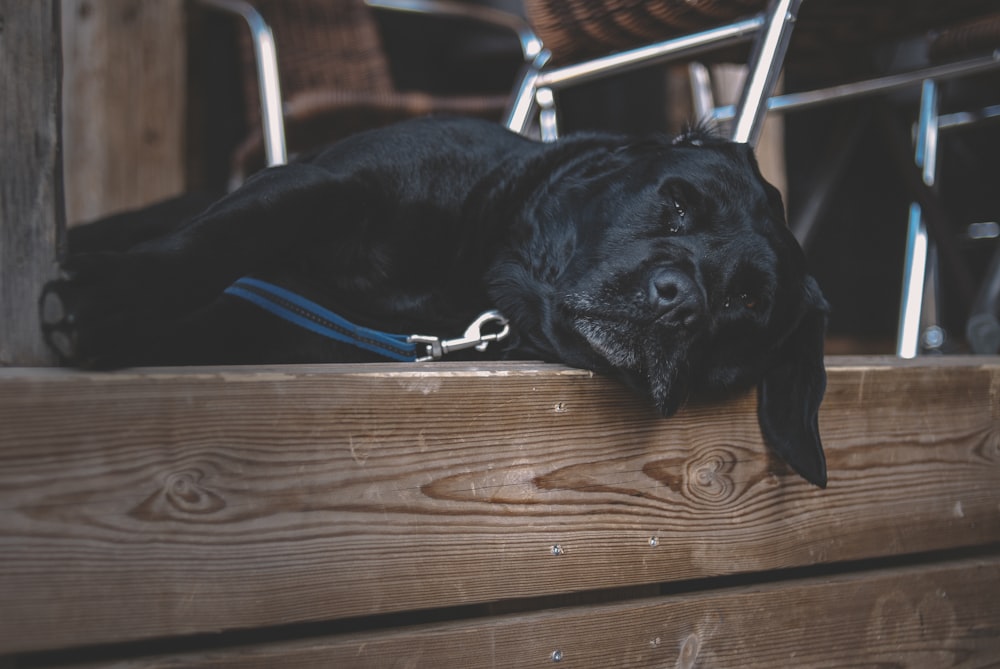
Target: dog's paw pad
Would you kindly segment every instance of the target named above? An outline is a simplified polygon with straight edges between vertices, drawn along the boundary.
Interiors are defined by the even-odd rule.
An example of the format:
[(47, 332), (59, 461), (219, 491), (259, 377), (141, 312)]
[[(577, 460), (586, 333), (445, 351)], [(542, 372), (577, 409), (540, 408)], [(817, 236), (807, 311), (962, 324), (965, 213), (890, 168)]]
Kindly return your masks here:
[(73, 361), (77, 355), (77, 338), (74, 315), (68, 309), (63, 296), (59, 293), (58, 284), (49, 284), (42, 295), (39, 306), (39, 312), (43, 335), (49, 346), (66, 361)]
[(66, 322), (68, 317), (66, 309), (61, 296), (54, 290), (50, 289), (45, 292), (42, 297), (40, 307), (40, 313), (42, 322), (44, 326), (54, 327)]
[(47, 335), (47, 341), (50, 347), (54, 349), (62, 358), (68, 361), (76, 360), (76, 337), (75, 332), (71, 331), (57, 330), (52, 330)]

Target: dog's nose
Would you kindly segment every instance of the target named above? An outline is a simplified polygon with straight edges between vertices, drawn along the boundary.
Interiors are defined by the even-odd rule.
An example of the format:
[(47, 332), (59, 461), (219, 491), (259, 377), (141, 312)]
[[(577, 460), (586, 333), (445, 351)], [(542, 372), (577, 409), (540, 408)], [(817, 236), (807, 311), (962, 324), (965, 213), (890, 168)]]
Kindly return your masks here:
[(656, 318), (670, 324), (688, 327), (696, 325), (701, 318), (702, 313), (700, 293), (694, 280), (682, 272), (674, 269), (660, 268), (651, 275), (649, 286), (649, 299)]

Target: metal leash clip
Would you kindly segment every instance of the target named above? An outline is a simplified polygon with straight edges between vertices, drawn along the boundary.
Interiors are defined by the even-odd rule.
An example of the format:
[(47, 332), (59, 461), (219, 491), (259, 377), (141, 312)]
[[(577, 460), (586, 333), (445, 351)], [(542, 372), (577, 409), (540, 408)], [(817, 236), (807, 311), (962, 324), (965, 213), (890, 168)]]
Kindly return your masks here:
[[(455, 351), (471, 348), (475, 348), (478, 352), (484, 352), (490, 343), (500, 341), (507, 337), (510, 332), (510, 326), (506, 318), (497, 311), (492, 310), (483, 313), (472, 322), (461, 337), (453, 339), (442, 339), (436, 336), (422, 335), (412, 335), (408, 337), (408, 343), (422, 344), (426, 345), (426, 356), (416, 358), (416, 362), (439, 360), (445, 355)], [(492, 325), (502, 328), (497, 332), (483, 332), (484, 326)]]

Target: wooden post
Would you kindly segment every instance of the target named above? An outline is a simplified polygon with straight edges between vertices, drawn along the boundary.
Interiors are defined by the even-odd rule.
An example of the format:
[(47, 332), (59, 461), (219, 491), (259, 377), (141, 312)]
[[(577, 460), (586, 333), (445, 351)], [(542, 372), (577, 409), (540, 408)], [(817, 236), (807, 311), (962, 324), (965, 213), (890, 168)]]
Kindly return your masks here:
[(186, 72), (184, 5), (180, 0), (62, 0), (62, 50), (66, 60), (63, 75), (63, 160), (65, 168), (65, 205), (67, 224), (71, 226), (179, 194), (184, 191), (184, 131)]
[(20, 0), (0, 0), (0, 107), (0, 153), (3, 163), (0, 173), (0, 366), (52, 364), (53, 359), (41, 340), (36, 306), (41, 285), (55, 275), (58, 243), (63, 222), (61, 171), (61, 150), (59, 0), (47, 2), (24, 2)]

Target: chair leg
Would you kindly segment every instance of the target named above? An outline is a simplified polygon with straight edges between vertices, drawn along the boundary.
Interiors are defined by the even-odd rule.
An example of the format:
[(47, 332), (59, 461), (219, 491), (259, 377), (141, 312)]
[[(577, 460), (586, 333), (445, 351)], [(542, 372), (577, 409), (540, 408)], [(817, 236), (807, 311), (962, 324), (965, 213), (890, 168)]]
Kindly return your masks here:
[(559, 136), (558, 127), (558, 114), (556, 109), (554, 92), (547, 87), (537, 89), (536, 95), (536, 99), (539, 109), (539, 129), (542, 142), (553, 142), (557, 140)]
[[(922, 313), (927, 282), (927, 269), (930, 241), (920, 205), (913, 202), (910, 207), (904, 263), (903, 292), (901, 301), (899, 325), (897, 340), (897, 356), (904, 358), (913, 358), (918, 354)], [(916, 139), (915, 162), (922, 172), (924, 182), (929, 186), (933, 186), (936, 176), (938, 125), (938, 86), (933, 80), (925, 80), (922, 89)]]
[(257, 68), (257, 78), (260, 91), (261, 114), (265, 152), (268, 166), (287, 163), (285, 133), (275, 43), (271, 29), (262, 16), (253, 6), (243, 0), (199, 0), (205, 5), (243, 18), (250, 31)]
[(712, 89), (711, 76), (709, 69), (703, 62), (693, 61), (688, 66), (688, 73), (691, 89), (693, 113), (695, 119), (699, 122), (710, 119), (716, 106), (714, 93)]
[(755, 146), (759, 138), (768, 99), (773, 92), (781, 71), (788, 45), (802, 0), (771, 0), (767, 12), (767, 23), (763, 31), (757, 38), (749, 64), (749, 71), (742, 95), (737, 107), (731, 134), (733, 141), (749, 144)]
[(539, 74), (551, 57), (551, 53), (547, 50), (543, 49), (531, 62), (524, 66), (514, 89), (510, 105), (505, 113), (504, 124), (507, 128), (521, 135), (527, 135), (530, 127), (532, 118), (537, 108), (537, 81)]

